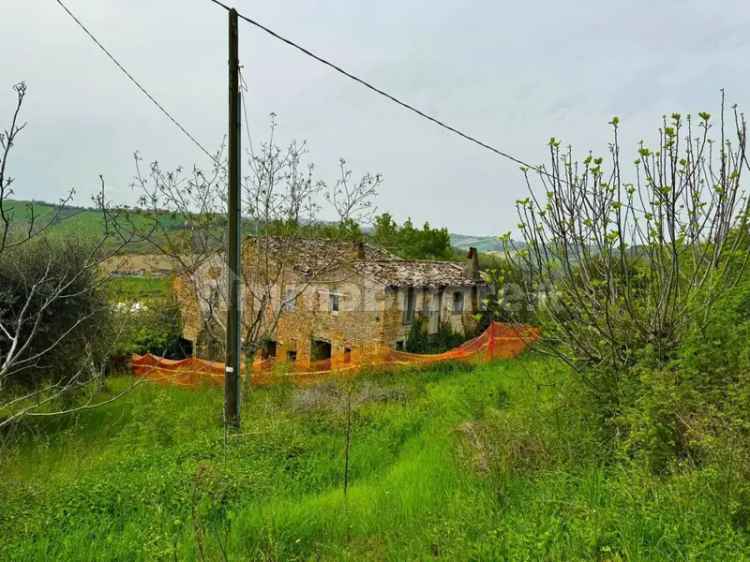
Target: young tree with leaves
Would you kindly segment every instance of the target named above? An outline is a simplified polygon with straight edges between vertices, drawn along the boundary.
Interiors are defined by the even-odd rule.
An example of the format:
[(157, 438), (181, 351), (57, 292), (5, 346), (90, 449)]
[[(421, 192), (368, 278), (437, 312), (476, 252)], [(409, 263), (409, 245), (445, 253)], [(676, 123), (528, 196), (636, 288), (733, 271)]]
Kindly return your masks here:
[[(522, 169), (531, 195), (517, 204), (525, 247), (506, 256), (528, 275), (527, 295), (539, 295), (540, 311), (545, 320), (543, 348), (559, 356), (577, 369), (598, 391), (610, 392), (645, 355), (662, 366), (670, 360), (690, 326), (703, 326), (716, 299), (739, 279), (748, 257), (747, 221), (748, 201), (742, 185), (742, 173), (746, 163), (746, 122), (736, 108), (729, 112), (722, 106), (717, 127), (709, 114), (664, 116), (653, 148), (642, 141), (637, 149), (631, 173), (627, 173), (620, 140), (620, 119), (611, 119), (612, 138), (607, 159), (590, 154), (578, 163), (571, 148), (561, 149), (561, 142), (554, 138), (549, 142), (550, 164), (536, 170)], [(710, 134), (718, 127), (718, 140)]]

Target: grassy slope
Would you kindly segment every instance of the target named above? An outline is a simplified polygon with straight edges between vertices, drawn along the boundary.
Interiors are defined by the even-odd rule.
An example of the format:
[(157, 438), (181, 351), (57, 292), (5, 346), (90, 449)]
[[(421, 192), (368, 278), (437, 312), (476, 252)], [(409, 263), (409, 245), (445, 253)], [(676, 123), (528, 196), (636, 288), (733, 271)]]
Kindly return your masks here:
[[(34, 202), (37, 225), (46, 225), (57, 211), (60, 217), (51, 225), (49, 232), (54, 236), (86, 236), (92, 238), (100, 236), (103, 231), (104, 225), (101, 213), (94, 209), (67, 207), (60, 212), (57, 207), (51, 204), (42, 202)], [(473, 236), (451, 233), (451, 245), (461, 250), (467, 250), (471, 246), (477, 247), (480, 252), (503, 252), (503, 246), (497, 236)], [(27, 219), (29, 214), (27, 201), (7, 201), (6, 205), (9, 210), (16, 213), (16, 218), (20, 221)], [(180, 227), (180, 221), (166, 214), (162, 219), (167, 225), (176, 229)], [(154, 250), (145, 244), (139, 244), (132, 247), (131, 252), (148, 252)]]
[(119, 302), (148, 301), (154, 299), (165, 299), (170, 296), (171, 280), (169, 277), (146, 277), (115, 277), (108, 280), (107, 286), (112, 302)]
[[(99, 210), (75, 207), (61, 207), (43, 202), (33, 202), (34, 223), (35, 229), (43, 229), (47, 235), (53, 238), (67, 239), (72, 237), (85, 239), (98, 240), (105, 231), (105, 223), (103, 215)], [(28, 201), (9, 201), (5, 202), (6, 210), (13, 214), (14, 223), (20, 225), (27, 225), (32, 216), (29, 207), (32, 203)], [(154, 252), (153, 248), (145, 242), (138, 242), (129, 244), (128, 251), (135, 253), (143, 253)], [(169, 228), (180, 229), (180, 218), (165, 214), (159, 219)], [(146, 220), (134, 214), (131, 218), (135, 224), (147, 225)], [(108, 246), (117, 247), (118, 242), (113, 238)]]
[[(222, 547), (229, 560), (581, 560), (740, 560), (750, 547), (749, 535), (732, 525), (713, 474), (693, 472), (660, 480), (626, 465), (603, 466), (597, 436), (583, 414), (561, 400), (558, 389), (570, 383), (566, 374), (550, 362), (527, 358), (479, 367), (471, 373), (461, 369), (364, 377), (356, 381), (350, 492), (345, 500), (342, 490), (346, 404), (331, 385), (300, 390), (285, 386), (253, 390), (246, 403), (244, 433), (231, 437), (225, 450), (219, 420), (222, 399), (220, 389), (189, 390), (143, 386), (116, 404), (66, 420), (49, 420), (21, 444), (11, 448), (0, 466), (0, 560), (81, 560), (200, 559), (223, 560)], [(121, 379), (112, 382), (113, 390), (128, 383)]]

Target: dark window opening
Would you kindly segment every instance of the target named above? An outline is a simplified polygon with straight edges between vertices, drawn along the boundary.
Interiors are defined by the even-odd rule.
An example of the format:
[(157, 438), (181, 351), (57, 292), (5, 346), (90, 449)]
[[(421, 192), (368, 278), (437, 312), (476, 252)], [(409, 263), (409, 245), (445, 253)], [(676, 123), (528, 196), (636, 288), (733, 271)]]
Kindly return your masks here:
[(462, 313), (464, 309), (464, 294), (461, 292), (453, 292), (453, 313)]
[(406, 299), (404, 315), (404, 324), (409, 324), (413, 321), (415, 312), (416, 302), (416, 295), (413, 287), (408, 287), (406, 295)]
[(295, 351), (291, 351), (291, 350), (287, 352), (287, 361), (290, 362), (295, 362), (297, 358), (297, 352)]
[(401, 351), (403, 351), (404, 350), (405, 342), (402, 340), (396, 342), (396, 350)]
[(351, 361), (351, 348), (348, 348), (348, 347), (344, 349), (344, 363), (350, 363)]
[(331, 343), (323, 340), (313, 340), (312, 345), (312, 357), (311, 357), (313, 361), (331, 359)]
[(272, 340), (268, 340), (263, 343), (261, 350), (261, 359), (275, 358), (277, 353), (277, 342)]
[(331, 312), (338, 312), (340, 305), (340, 295), (336, 293), (329, 293), (329, 307)]

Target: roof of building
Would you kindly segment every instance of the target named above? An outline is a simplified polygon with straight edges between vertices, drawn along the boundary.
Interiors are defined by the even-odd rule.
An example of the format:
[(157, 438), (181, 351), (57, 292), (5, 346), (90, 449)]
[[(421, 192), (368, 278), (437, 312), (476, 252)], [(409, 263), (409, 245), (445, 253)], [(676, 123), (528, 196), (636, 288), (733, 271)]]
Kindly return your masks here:
[(312, 276), (344, 266), (351, 266), (356, 272), (388, 286), (403, 287), (423, 287), (434, 288), (451, 286), (458, 287), (467, 287), (484, 283), (479, 279), (474, 279), (460, 264), (444, 261), (405, 260), (398, 257), (384, 249), (362, 242), (355, 242), (343, 240), (269, 237), (248, 240), (260, 242), (271, 255), (280, 256), (287, 263), (292, 263), (295, 270), (302, 275)]
[(247, 237), (250, 243), (260, 242), (264, 248), (273, 253), (283, 254), (287, 252), (292, 252), (296, 255), (308, 258), (316, 259), (323, 256), (339, 255), (355, 259), (374, 260), (398, 260), (398, 257), (384, 249), (362, 242), (321, 238), (307, 238), (272, 236), (265, 237)]
[(388, 260), (386, 261), (360, 261), (354, 266), (358, 271), (388, 286), (403, 287), (422, 287), (435, 288), (447, 286), (466, 287), (484, 283), (470, 276), (461, 265), (455, 263), (442, 261), (400, 260)]
[(398, 260), (398, 257), (383, 249), (361, 242), (342, 240), (315, 238), (290, 238), (270, 236), (259, 238), (247, 238), (250, 243), (259, 243), (261, 252), (266, 252), (273, 258), (292, 267), (296, 271), (302, 275), (313, 276), (321, 274), (358, 261), (381, 261)]

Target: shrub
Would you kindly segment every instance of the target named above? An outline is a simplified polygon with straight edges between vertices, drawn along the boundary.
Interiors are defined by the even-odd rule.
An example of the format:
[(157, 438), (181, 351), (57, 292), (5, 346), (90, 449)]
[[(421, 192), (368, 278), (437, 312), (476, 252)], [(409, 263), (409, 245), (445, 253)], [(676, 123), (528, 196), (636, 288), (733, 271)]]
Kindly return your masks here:
[(426, 318), (420, 315), (416, 317), (412, 323), (406, 340), (405, 349), (411, 353), (431, 354), (440, 353), (447, 351), (461, 344), (472, 336), (471, 334), (464, 335), (454, 331), (448, 322), (443, 322), (439, 325), (438, 330), (435, 334), (427, 334), (427, 322)]
[[(682, 466), (698, 467), (712, 465), (733, 470), (736, 482), (750, 482), (750, 413), (746, 407), (750, 398), (750, 349), (746, 346), (750, 333), (750, 277), (723, 295), (705, 313), (705, 322), (693, 324), (682, 338), (670, 361), (663, 365), (655, 350), (646, 348), (638, 352), (636, 365), (625, 375), (620, 373), (608, 399), (604, 401), (600, 391), (592, 392), (588, 398), (592, 407), (599, 410), (611, 433), (622, 437), (620, 445), (626, 456), (642, 460), (655, 473), (670, 472)], [(603, 376), (591, 370), (589, 377)]]
[[(107, 354), (105, 335), (110, 324), (110, 311), (95, 268), (91, 266), (92, 249), (85, 244), (74, 240), (63, 242), (39, 239), (4, 252), (0, 261), (0, 318), (5, 326), (20, 334), (16, 351), (26, 346), (14, 361), (16, 366), (7, 373), (6, 382), (31, 387), (39, 385), (42, 381), (55, 383), (57, 379), (69, 377), (80, 370), (85, 371), (87, 362), (95, 361)], [(8, 357), (13, 343), (6, 338), (0, 338), (0, 357)], [(86, 376), (82, 371), (79, 380)]]
[(141, 354), (150, 353), (170, 358), (183, 358), (191, 353), (191, 349), (181, 338), (181, 318), (178, 305), (172, 295), (167, 297), (143, 301), (127, 302), (118, 302), (114, 304), (115, 328), (111, 337), (115, 345), (112, 354), (116, 357), (126, 357), (132, 354)]

